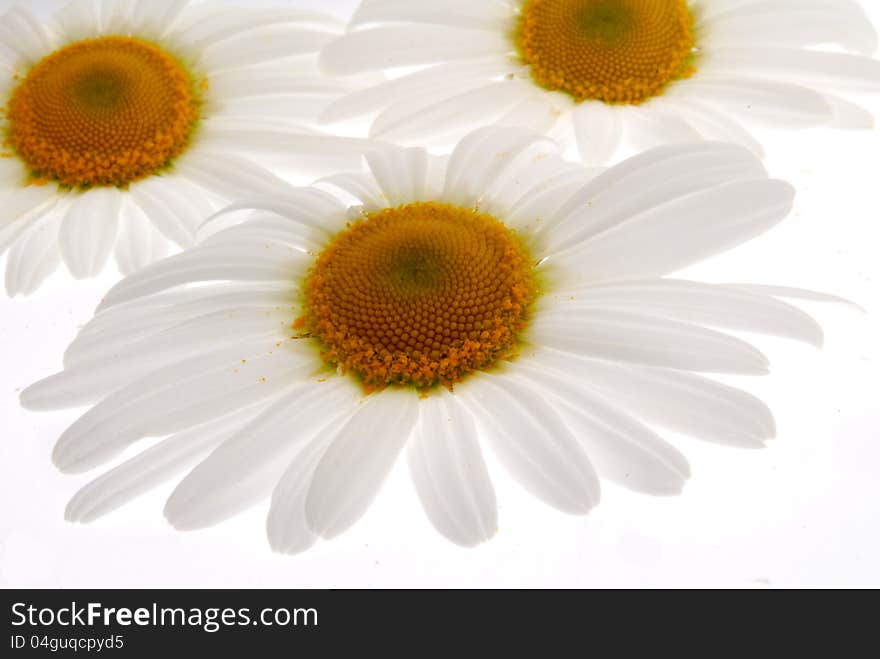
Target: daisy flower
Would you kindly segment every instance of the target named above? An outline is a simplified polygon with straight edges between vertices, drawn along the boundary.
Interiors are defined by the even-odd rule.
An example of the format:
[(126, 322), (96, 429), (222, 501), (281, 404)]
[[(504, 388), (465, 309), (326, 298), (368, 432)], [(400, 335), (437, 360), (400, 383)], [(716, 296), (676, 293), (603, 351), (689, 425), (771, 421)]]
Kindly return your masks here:
[[(774, 435), (774, 417), (759, 399), (702, 375), (706, 373), (761, 375), (769, 369), (765, 355), (727, 331), (764, 333), (820, 344), (823, 332), (807, 314), (776, 298), (798, 292), (686, 281), (665, 276), (763, 233), (788, 214), (794, 195), (788, 183), (769, 179), (758, 158), (741, 147), (708, 142), (657, 148), (599, 174), (562, 160), (550, 140), (519, 128), (484, 128), (464, 138), (448, 159), (432, 158), (424, 149), (380, 148), (368, 156), (369, 172), (345, 174), (236, 205), (207, 224), (200, 246), (147, 267), (116, 285), (67, 351), (64, 370), (24, 390), (21, 403), (32, 411), (93, 405), (59, 438), (53, 462), (65, 473), (83, 473), (112, 461), (145, 438), (165, 438), (115, 466), (76, 494), (65, 511), (69, 521), (92, 521), (162, 482), (185, 474), (167, 501), (165, 516), (179, 530), (211, 526), (271, 496), (267, 533), (275, 551), (294, 553), (345, 531), (364, 514), (404, 448), (417, 494), (436, 529), (455, 543), (471, 547), (496, 532), (497, 503), (481, 447), (490, 446), (501, 465), (533, 495), (566, 514), (586, 514), (600, 501), (598, 474), (626, 488), (657, 495), (679, 494), (690, 472), (686, 458), (652, 428), (662, 427), (722, 444), (755, 448)], [(253, 209), (248, 220), (235, 224), (242, 209)]]
[(877, 92), (880, 87), (880, 63), (868, 57), (877, 49), (877, 34), (859, 5), (851, 0), (493, 0), (438, 0), (428, 3), (405, 0), (364, 0), (350, 22), (349, 32), (323, 48), (319, 61), (326, 72), (343, 76), (371, 71), (389, 72), (391, 80), (340, 98), (323, 115), (327, 122), (368, 116), (373, 136), (402, 143), (444, 141), (476, 127), (493, 124), (524, 125), (576, 145), (585, 163), (608, 162), (623, 143), (638, 150), (696, 138), (740, 143), (761, 155), (761, 147), (748, 129), (758, 124), (787, 129), (826, 125), (855, 129), (872, 128), (873, 116), (840, 95), (852, 92)]
[(346, 140), (333, 141), (308, 128), (329, 101), (353, 85), (325, 79), (316, 68), (317, 49), (342, 31), (336, 20), (316, 13), (287, 9), (239, 9), (207, 3), (191, 6), (184, 0), (109, 0), (98, 4), (90, 0), (75, 0), (44, 23), (23, 6), (11, 9), (0, 18), (0, 157), (0, 255), (9, 250), (5, 287), (10, 296), (32, 293), (63, 261), (76, 279), (97, 275), (113, 252), (121, 272), (129, 273), (165, 254), (170, 246), (190, 247), (196, 226), (231, 197), (256, 194), (277, 184), (276, 177), (241, 154), (256, 155), (279, 150), (302, 157), (303, 168), (318, 162), (324, 149), (332, 159), (353, 147)]

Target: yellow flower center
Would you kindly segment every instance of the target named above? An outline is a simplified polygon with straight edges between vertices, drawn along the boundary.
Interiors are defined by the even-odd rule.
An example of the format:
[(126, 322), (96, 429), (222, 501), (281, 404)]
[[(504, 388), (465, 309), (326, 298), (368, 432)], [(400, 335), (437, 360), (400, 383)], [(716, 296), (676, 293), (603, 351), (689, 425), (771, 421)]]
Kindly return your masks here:
[(670, 82), (694, 74), (692, 63), (694, 49), (693, 20), (686, 0), (525, 0), (516, 34), (517, 47), (535, 82), (548, 90), (565, 92), (577, 101), (596, 100), (611, 104), (639, 104), (661, 93)]
[(161, 171), (187, 148), (200, 113), (200, 89), (188, 72), (172, 56), (149, 43), (134, 38), (111, 36), (77, 42), (48, 55), (30, 70), (13, 91), (7, 110), (7, 134), (5, 144), (25, 162), (35, 181), (55, 181), (69, 187), (123, 186)]
[(449, 388), (475, 371), (486, 370), (501, 359), (512, 357), (527, 320), (528, 310), (538, 291), (532, 262), (519, 238), (494, 217), (459, 207), (430, 202), (420, 202), (371, 213), (336, 236), (320, 254), (305, 283), (305, 314), (294, 325), (302, 334), (319, 340), (324, 361), (334, 368), (358, 377), (369, 392), (393, 385), (413, 386), (422, 392), (440, 384)]

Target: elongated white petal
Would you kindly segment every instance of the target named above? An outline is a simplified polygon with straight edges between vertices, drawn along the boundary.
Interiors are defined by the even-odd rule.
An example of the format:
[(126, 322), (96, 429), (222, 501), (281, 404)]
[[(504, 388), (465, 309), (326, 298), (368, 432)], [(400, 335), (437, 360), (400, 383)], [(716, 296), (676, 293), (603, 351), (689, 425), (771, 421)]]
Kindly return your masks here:
[(223, 443), (183, 479), (171, 495), (165, 507), (165, 516), (174, 527), (180, 530), (192, 530), (216, 524), (269, 496), (289, 464), (315, 434), (323, 434), (340, 418), (351, 415), (355, 408), (355, 387), (347, 381), (335, 378), (324, 382), (308, 381), (291, 389), (275, 403)]
[[(533, 94), (533, 88), (527, 83), (517, 80), (497, 81), (438, 100), (415, 97), (409, 102), (401, 102), (390, 107), (377, 116), (371, 127), (370, 134), (373, 138), (403, 143), (413, 142), (418, 143), (426, 133), (434, 137), (453, 136), (473, 127), (494, 123)], [(499, 121), (499, 125), (509, 125)]]
[(350, 421), (343, 427), (321, 460), (315, 472), (312, 484), (306, 500), (306, 518), (309, 526), (314, 533), (327, 539), (337, 536), (352, 526), (368, 509), (410, 435), (418, 418), (417, 399), (410, 391), (398, 392), (387, 390), (365, 399)]
[(409, 149), (389, 148), (367, 154), (367, 161), (374, 178), (380, 187), (387, 206), (393, 206), (427, 200), (428, 153), (422, 148)]
[(530, 329), (532, 340), (541, 345), (582, 355), (611, 360), (702, 372), (760, 375), (768, 372), (768, 360), (762, 353), (748, 343), (728, 335), (692, 324), (671, 320), (650, 314), (597, 308), (569, 314), (563, 317), (538, 316)]
[(568, 216), (561, 211), (555, 222), (545, 222), (542, 227), (543, 247), (548, 254), (561, 250), (572, 249), (607, 230), (625, 223), (633, 217), (694, 194), (738, 181), (747, 181), (766, 177), (766, 172), (758, 159), (744, 148), (726, 146), (721, 148), (688, 149), (678, 158), (663, 159), (633, 171), (619, 180), (609, 180), (604, 184), (597, 178), (594, 185), (588, 184), (562, 208), (574, 208)]
[(572, 387), (587, 386), (596, 390), (606, 398), (647, 423), (654, 424), (707, 441), (744, 448), (763, 447), (763, 442), (774, 437), (776, 429), (772, 414), (766, 404), (750, 394), (695, 374), (660, 368), (618, 363), (547, 350), (543, 350), (534, 356), (535, 363), (542, 368), (549, 369), (569, 381)]
[(51, 190), (44, 189), (49, 186), (31, 186), (15, 190), (9, 194), (0, 197), (0, 243), (0, 256), (6, 251), (31, 224), (51, 211), (57, 205), (57, 199)]
[(484, 0), (480, 2), (469, 0), (445, 0), (441, 3), (414, 3), (410, 0), (368, 0), (360, 5), (351, 19), (350, 26), (356, 27), (372, 23), (397, 22), (412, 22), (471, 28), (475, 27), (494, 29), (509, 17), (510, 9), (508, 3), (495, 0)]
[(877, 34), (862, 10), (854, 3), (844, 0), (837, 2), (771, 2), (756, 2), (722, 13), (704, 22), (701, 29), (706, 31), (705, 38), (713, 49), (726, 46), (743, 47), (765, 46), (784, 47), (804, 47), (834, 43), (851, 51), (870, 56), (877, 48)]
[(181, 326), (198, 318), (223, 313), (238, 314), (278, 309), (292, 310), (297, 304), (297, 288), (283, 283), (275, 285), (259, 284), (227, 284), (205, 285), (192, 289), (161, 294), (111, 308), (97, 315), (78, 334), (65, 353), (64, 359), (65, 367), (79, 367), (98, 360), (104, 355), (130, 352), (134, 346), (151, 337), (155, 337), (172, 328)]
[(469, 414), (457, 402), (453, 395), (444, 394), (430, 397), (421, 402), (419, 424), (407, 450), (408, 462), (412, 479), (426, 514), (440, 533), (456, 544), (469, 547), (485, 542), (495, 534), (497, 527), (497, 507), (494, 491), (479, 447), (477, 429)]
[(546, 301), (548, 316), (564, 319), (590, 309), (613, 309), (654, 314), (674, 319), (728, 329), (780, 336), (802, 341), (820, 347), (823, 342), (823, 332), (817, 322), (800, 310), (766, 295), (754, 294), (724, 286), (679, 280), (655, 279), (608, 283), (568, 290)]
[(5, 283), (7, 294), (11, 297), (18, 295), (31, 295), (61, 264), (61, 253), (58, 246), (58, 234), (63, 216), (56, 208), (29, 223), (8, 252)]
[(248, 307), (217, 312), (201, 316), (139, 341), (132, 342), (115, 351), (110, 347), (90, 360), (81, 362), (28, 388), (22, 396), (22, 402), (30, 409), (57, 409), (91, 404), (99, 401), (110, 392), (158, 369), (197, 355), (227, 352), (231, 346), (239, 345), (244, 351), (260, 338), (274, 339), (279, 344), (288, 338), (295, 315), (289, 307)]
[(380, 27), (364, 31), (354, 31), (327, 45), (320, 53), (320, 65), (325, 72), (332, 75), (347, 75), (400, 66), (412, 66), (452, 60), (460, 60), (508, 52), (511, 47), (505, 35), (496, 31), (439, 28), (435, 26), (416, 25)]
[(691, 97), (734, 114), (740, 119), (776, 128), (806, 128), (824, 124), (832, 118), (832, 110), (821, 94), (807, 87), (775, 80), (766, 80), (739, 75), (735, 78), (718, 77), (712, 78), (705, 76), (680, 85), (681, 101), (685, 102)]
[(120, 213), (119, 229), (115, 247), (115, 260), (121, 274), (126, 276), (135, 272), (167, 255), (171, 247), (171, 243), (160, 233), (146, 217), (141, 209), (130, 203), (124, 203)]
[(502, 377), (478, 376), (464, 386), (457, 387), (456, 393), (477, 416), (477, 420), (499, 461), (524, 488), (549, 505), (569, 514), (587, 514), (600, 500), (600, 489), (596, 474), (582, 446), (543, 397), (536, 397), (532, 391), (509, 378)]
[[(712, 53), (708, 61), (711, 73), (728, 76), (732, 70), (741, 78), (754, 77), (753, 81), (743, 84), (732, 81), (727, 85), (713, 83), (708, 91), (736, 94), (759, 104), (757, 111), (771, 117), (778, 111), (786, 111), (778, 117), (785, 121), (796, 121), (807, 124), (822, 117), (822, 108), (817, 99), (792, 85), (767, 81), (758, 85), (759, 78), (770, 78), (808, 85), (818, 85), (846, 91), (875, 93), (880, 90), (880, 62), (870, 58), (840, 53), (780, 48), (725, 48)], [(799, 110), (798, 104), (804, 104)]]
[(306, 516), (306, 502), (315, 472), (328, 447), (328, 442), (316, 438), (305, 446), (292, 461), (273, 491), (269, 513), (267, 517), (267, 535), (272, 549), (277, 552), (287, 554), (298, 554), (312, 547), (319, 537), (309, 526)]
[(647, 210), (567, 251), (553, 257), (549, 260), (576, 283), (665, 275), (737, 246), (767, 231), (787, 216), (793, 204), (794, 190), (788, 183), (775, 180), (736, 181), (701, 191)]
[(234, 246), (224, 245), (204, 246), (151, 265), (125, 279), (110, 290), (102, 302), (102, 309), (186, 283), (214, 281), (296, 281), (309, 265), (308, 255), (281, 243), (267, 241), (245, 245), (238, 249)]
[(62, 256), (72, 275), (78, 279), (94, 277), (102, 271), (113, 249), (118, 232), (121, 195), (116, 188), (104, 187), (91, 190), (75, 198), (61, 224), (58, 238)]
[(470, 134), (459, 143), (452, 154), (447, 169), (443, 199), (468, 208), (477, 205), (484, 194), (519, 154), (544, 140), (536, 134), (521, 129), (498, 127), (478, 130)]
[(623, 122), (621, 114), (617, 108), (609, 107), (599, 102), (585, 102), (576, 107), (572, 115), (573, 124), (578, 147), (582, 161), (586, 164), (599, 164), (609, 161), (619, 145), (623, 135)]
[(270, 347), (258, 346), (246, 351), (239, 347), (230, 349), (223, 354), (213, 354), (188, 359), (155, 371), (112, 394), (88, 411), (63, 434), (56, 445), (52, 458), (60, 470), (67, 472), (81, 472), (102, 464), (139, 439), (150, 436), (160, 436), (198, 425), (215, 417), (218, 410), (235, 411), (269, 397), (296, 382), (299, 374), (310, 367), (310, 361), (294, 350), (276, 348), (273, 342)]
[(550, 374), (538, 368), (531, 368), (523, 364), (517, 377), (524, 387), (541, 387), (565, 403), (562, 410), (600, 475), (628, 488), (643, 493), (663, 496), (679, 494), (690, 474), (688, 463), (683, 455), (654, 432), (589, 389), (568, 379)]
[(211, 153), (204, 149), (198, 149), (185, 154), (178, 163), (175, 172), (181, 176), (190, 180), (225, 198), (246, 198), (276, 194), (288, 187), (286, 183), (266, 169), (246, 159), (225, 153)]
[(439, 64), (425, 69), (357, 90), (345, 95), (328, 105), (321, 117), (322, 123), (332, 123), (372, 113), (402, 101), (417, 98), (433, 98), (437, 93), (441, 97), (446, 97), (485, 85), (488, 80), (497, 79), (510, 70), (510, 65), (501, 58), (492, 58)]
[(147, 492), (174, 478), (196, 463), (243, 425), (263, 407), (259, 405), (253, 408), (242, 410), (168, 437), (159, 443), (131, 458), (87, 484), (76, 493), (66, 507), (65, 517), (68, 521), (88, 523), (114, 511)]

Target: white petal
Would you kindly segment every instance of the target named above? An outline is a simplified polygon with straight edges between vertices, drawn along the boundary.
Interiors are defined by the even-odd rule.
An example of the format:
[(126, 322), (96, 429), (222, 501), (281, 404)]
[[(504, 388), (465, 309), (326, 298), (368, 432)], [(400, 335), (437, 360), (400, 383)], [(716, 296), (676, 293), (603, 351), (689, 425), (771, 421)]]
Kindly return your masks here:
[(484, 125), (491, 125), (519, 104), (534, 94), (534, 89), (530, 84), (517, 80), (495, 81), (477, 88), (453, 94), (439, 101), (421, 97), (415, 97), (406, 102), (399, 102), (391, 106), (377, 117), (371, 127), (370, 137), (397, 142), (416, 142), (428, 135), (434, 138), (460, 134), (463, 130)]
[(863, 12), (857, 5), (846, 0), (831, 2), (755, 2), (718, 15), (704, 22), (700, 29), (705, 31), (707, 43), (713, 48), (728, 46), (746, 47), (759, 46), (792, 47), (798, 48), (833, 43), (849, 50), (867, 55), (873, 54), (877, 47), (877, 34)]
[(214, 354), (188, 359), (158, 370), (114, 393), (92, 408), (63, 433), (53, 452), (54, 463), (64, 472), (77, 473), (99, 466), (139, 439), (150, 436), (160, 436), (195, 426), (218, 417), (218, 409), (225, 413), (246, 407), (274, 395), (297, 381), (303, 372), (312, 367), (311, 361), (295, 350), (275, 348), (274, 342), (271, 348), (231, 349), (222, 355)]
[[(727, 177), (765, 178), (767, 173), (758, 159), (742, 148), (727, 144), (698, 142), (685, 144), (669, 144), (645, 152), (625, 160), (590, 180), (583, 181), (579, 190), (559, 202), (557, 212), (547, 216), (541, 224), (539, 234), (551, 232), (562, 222), (582, 222), (577, 216), (593, 212), (593, 207), (608, 207), (613, 210), (626, 209), (631, 213), (637, 210), (647, 210), (661, 201), (668, 201), (688, 191), (723, 183)], [(605, 220), (598, 225), (606, 228), (611, 225)]]
[(235, 413), (171, 436), (126, 461), (87, 484), (77, 492), (67, 505), (64, 519), (74, 522), (89, 523), (115, 510), (177, 476), (196, 463), (248, 421), (262, 406)]
[(67, 42), (80, 41), (100, 33), (100, 12), (95, 0), (75, 0), (68, 3), (55, 13), (54, 17), (60, 28), (62, 41)]
[(287, 554), (298, 554), (310, 548), (320, 537), (310, 529), (306, 515), (306, 501), (317, 467), (324, 455), (329, 444), (324, 441), (316, 440), (307, 444), (290, 464), (273, 491), (270, 508), (266, 523), (269, 542), (274, 551)]
[(642, 151), (672, 143), (685, 143), (699, 141), (701, 137), (697, 130), (688, 122), (686, 118), (671, 112), (657, 99), (642, 106), (625, 106), (619, 109), (625, 123), (625, 140), (637, 150)]
[(7, 293), (11, 298), (17, 295), (29, 295), (36, 291), (40, 286), (61, 265), (61, 254), (58, 244), (58, 233), (63, 215), (57, 209), (53, 209), (30, 223), (13, 245), (8, 255), (5, 284)]
[(289, 186), (282, 180), (267, 170), (248, 160), (222, 152), (212, 153), (204, 149), (189, 152), (177, 162), (175, 173), (190, 180), (224, 198), (248, 198), (276, 194)]
[(312, 262), (309, 256), (288, 246), (273, 241), (264, 241), (255, 244), (202, 246), (153, 264), (130, 276), (112, 288), (105, 297), (101, 309), (177, 286), (195, 282), (222, 281), (295, 281)]
[[(205, 50), (199, 62), (201, 68), (208, 72), (212, 95), (216, 93), (215, 84), (215, 72), (252, 66), (279, 59), (315, 52), (338, 35), (332, 32), (307, 29), (299, 26), (285, 25), (278, 25), (262, 29), (257, 37), (252, 34), (248, 34), (216, 43)], [(225, 98), (223, 94), (219, 93), (216, 98)], [(259, 76), (259, 70), (251, 72)]]
[(404, 149), (391, 147), (367, 154), (367, 161), (375, 180), (381, 188), (387, 207), (427, 200), (428, 153), (422, 148)]
[(700, 134), (704, 139), (739, 145), (748, 149), (758, 157), (762, 159), (765, 155), (763, 147), (751, 133), (745, 129), (743, 125), (722, 109), (712, 107), (694, 98), (687, 98), (686, 102), (676, 102), (670, 101), (670, 105), (676, 113), (680, 113)]
[(292, 460), (315, 435), (323, 435), (342, 417), (350, 416), (355, 408), (355, 387), (341, 378), (333, 378), (324, 382), (310, 381), (295, 387), (222, 444), (184, 478), (171, 495), (165, 507), (165, 517), (177, 530), (193, 530), (214, 525), (259, 502), (270, 494)]
[(619, 146), (623, 133), (623, 120), (618, 108), (608, 106), (600, 102), (584, 102), (577, 106), (572, 115), (572, 119), (579, 152), (582, 160), (586, 164), (601, 164), (610, 160)]
[(773, 335), (803, 341), (821, 348), (824, 333), (816, 321), (800, 310), (765, 295), (754, 294), (718, 285), (679, 280), (655, 279), (601, 284), (563, 291), (546, 300), (546, 313), (550, 316), (563, 319), (586, 309), (613, 309), (659, 315), (673, 319), (727, 329)]
[(767, 80), (759, 85), (759, 78), (790, 81), (808, 86), (819, 85), (836, 89), (864, 93), (876, 93), (880, 88), (880, 62), (870, 58), (840, 53), (780, 48), (724, 48), (712, 53), (707, 62), (707, 74), (730, 75), (734, 71), (738, 77), (755, 79), (747, 82), (729, 81), (729, 85), (722, 85), (720, 76), (706, 91), (710, 93), (742, 93), (741, 99), (752, 101), (759, 105), (755, 110), (773, 116), (777, 110), (786, 110), (779, 117), (780, 121), (789, 120), (805, 124), (822, 118), (822, 108), (815, 93), (810, 94), (803, 88)]
[(700, 191), (641, 212), (628, 220), (601, 233), (563, 255), (554, 256), (548, 263), (574, 282), (584, 282), (665, 275), (737, 246), (767, 231), (787, 216), (793, 204), (794, 189), (785, 182), (773, 180), (736, 181), (735, 182)]
[(132, 34), (136, 34), (146, 38), (157, 39), (164, 35), (172, 25), (189, 2), (189, 0), (138, 0), (135, 4), (129, 18), (129, 29)]
[(313, 230), (319, 239), (327, 239), (343, 228), (347, 220), (346, 209), (336, 197), (321, 190), (313, 188), (299, 188), (287, 187), (270, 194), (251, 198), (245, 197), (215, 214), (204, 222), (198, 233), (200, 241), (236, 223), (235, 219), (230, 214), (243, 210), (258, 210), (273, 213), (300, 227)]
[(213, 211), (213, 206), (209, 203), (200, 189), (188, 182), (179, 178), (169, 179), (154, 177), (132, 186), (130, 190), (131, 199), (143, 212), (159, 232), (169, 241), (182, 248), (190, 248), (194, 243), (194, 236), (197, 228)]
[(476, 206), (484, 194), (519, 154), (541, 142), (550, 142), (548, 139), (531, 132), (516, 128), (495, 127), (476, 130), (460, 141), (452, 154), (448, 165), (443, 200), (467, 207)]
[(14, 51), (23, 64), (32, 65), (54, 50), (53, 39), (41, 20), (28, 9), (21, 6), (14, 6), (0, 17), (0, 41), (10, 49)]
[(338, 434), (317, 467), (306, 502), (306, 518), (309, 526), (314, 533), (327, 539), (337, 536), (352, 526), (366, 511), (374, 499), (415, 426), (418, 412), (417, 397), (414, 392), (386, 390), (366, 398), (360, 408)]
[(29, 409), (53, 410), (94, 404), (113, 391), (156, 370), (194, 356), (217, 352), (223, 354), (233, 345), (245, 350), (264, 337), (267, 344), (284, 342), (290, 335), (295, 314), (292, 309), (283, 307), (248, 307), (220, 311), (200, 316), (138, 341), (133, 341), (115, 350), (110, 346), (102, 353), (68, 367), (63, 371), (29, 387), (22, 395), (22, 404)]
[(683, 103), (692, 98), (731, 113), (743, 120), (774, 128), (799, 129), (822, 125), (832, 118), (831, 108), (821, 94), (809, 88), (785, 82), (745, 77), (740, 73), (736, 78), (711, 78), (707, 76), (686, 80), (675, 86), (676, 98)]
[(321, 178), (313, 184), (320, 187), (330, 186), (346, 193), (363, 206), (367, 212), (378, 210), (386, 206), (383, 196), (383, 192), (372, 174), (364, 172), (347, 172)]
[(497, 79), (511, 70), (511, 65), (502, 58), (492, 58), (461, 62), (443, 63), (355, 91), (340, 98), (329, 105), (321, 117), (322, 123), (331, 123), (365, 115), (410, 99), (427, 98), (444, 98), (485, 85), (488, 80)]
[(876, 121), (872, 113), (862, 106), (837, 96), (826, 93), (824, 98), (831, 108), (833, 113), (833, 118), (828, 127), (844, 130), (872, 130), (875, 126)]
[(115, 188), (103, 187), (93, 189), (75, 198), (62, 222), (58, 238), (63, 259), (74, 278), (79, 279), (94, 277), (102, 271), (113, 249), (117, 237), (122, 194)]
[(758, 295), (769, 295), (780, 298), (848, 305), (864, 310), (853, 302), (847, 299), (837, 296), (815, 291), (789, 287), (767, 285), (749, 284), (727, 284), (728, 287), (735, 288)]
[(326, 46), (320, 54), (320, 65), (325, 72), (332, 75), (348, 75), (389, 68), (413, 66), (451, 60), (463, 60), (508, 52), (513, 47), (503, 32), (444, 28), (439, 26), (417, 25), (384, 27), (351, 32)]
[(49, 186), (28, 186), (23, 188), (14, 190), (7, 194), (0, 196), (0, 238), (0, 256), (4, 253), (17, 239), (27, 227), (53, 209), (58, 199), (57, 193)]
[(507, 3), (494, 0), (482, 0), (478, 3), (471, 0), (447, 0), (431, 3), (415, 3), (410, 0), (367, 0), (359, 6), (350, 22), (350, 27), (359, 27), (370, 23), (399, 22), (423, 23), (470, 28), (477, 27), (485, 29), (495, 29), (511, 18), (512, 11)]
[(119, 230), (115, 248), (115, 259), (121, 274), (126, 276), (135, 272), (167, 255), (170, 249), (171, 245), (163, 235), (159, 233), (139, 208), (129, 201), (123, 205), (120, 214)]
[(615, 168), (586, 185), (575, 195), (568, 199), (554, 222), (545, 222), (541, 228), (542, 248), (546, 254), (577, 249), (586, 241), (610, 229), (624, 224), (633, 217), (694, 194), (734, 182), (766, 178), (766, 173), (761, 163), (750, 151), (730, 145), (705, 145), (704, 148), (688, 147), (679, 151), (669, 150), (670, 157), (637, 159), (642, 162), (641, 166), (631, 166), (629, 172), (622, 175)]
[(439, 532), (454, 543), (468, 547), (475, 546), (490, 539), (497, 531), (497, 506), (494, 490), (480, 450), (476, 427), (468, 412), (461, 407), (451, 394), (430, 396), (421, 402), (418, 428), (407, 450), (408, 462), (412, 479), (426, 514)]
[(698, 375), (666, 369), (617, 363), (546, 350), (542, 350), (534, 356), (535, 363), (544, 369), (549, 369), (575, 384), (592, 388), (617, 405), (647, 423), (654, 424), (706, 441), (743, 448), (755, 448), (763, 446), (763, 442), (774, 437), (776, 430), (772, 413), (766, 404), (750, 394)]
[(220, 11), (214, 6), (207, 5), (204, 12), (190, 11), (186, 21), (181, 20), (169, 37), (171, 41), (179, 43), (181, 48), (199, 52), (214, 44), (224, 41), (244, 32), (266, 27), (288, 24), (299, 24), (323, 30), (337, 30), (341, 27), (338, 19), (323, 13), (293, 8), (249, 8), (227, 7)]
[(622, 486), (642, 493), (663, 496), (679, 494), (690, 474), (688, 463), (683, 455), (654, 432), (611, 404), (604, 398), (584, 386), (578, 386), (575, 380), (552, 375), (537, 368), (530, 368), (525, 364), (520, 364), (517, 379), (526, 386), (539, 386), (564, 402), (561, 412), (574, 430), (600, 475)]
[(549, 505), (569, 514), (587, 514), (600, 500), (600, 487), (595, 472), (582, 446), (547, 402), (545, 398), (534, 390), (502, 376), (480, 376), (456, 388), (455, 395), (470, 407), (499, 461), (524, 488)]
[(282, 308), (293, 309), (297, 302), (298, 291), (295, 287), (282, 283), (273, 286), (264, 284), (228, 284), (206, 285), (178, 291), (167, 292), (111, 308), (96, 315), (80, 332), (65, 352), (64, 363), (66, 368), (96, 360), (107, 354), (129, 350), (137, 343), (200, 317), (221, 312), (240, 312), (248, 310)]
[(539, 315), (528, 329), (535, 344), (577, 354), (604, 359), (702, 372), (760, 375), (768, 373), (769, 362), (763, 354), (746, 342), (722, 333), (691, 324), (642, 313), (604, 309), (585, 309), (562, 316)]

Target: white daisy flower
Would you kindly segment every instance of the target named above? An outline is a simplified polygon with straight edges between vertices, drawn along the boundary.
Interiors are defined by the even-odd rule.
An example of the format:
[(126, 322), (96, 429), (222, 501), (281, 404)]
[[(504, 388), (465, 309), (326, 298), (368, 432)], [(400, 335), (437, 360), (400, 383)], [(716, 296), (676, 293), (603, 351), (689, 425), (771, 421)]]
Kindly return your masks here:
[(493, 124), (524, 125), (576, 144), (585, 163), (608, 162), (623, 143), (638, 150), (697, 138), (734, 142), (761, 154), (761, 147), (748, 129), (758, 124), (787, 129), (826, 125), (862, 130), (874, 126), (872, 114), (840, 96), (852, 92), (877, 92), (880, 87), (880, 62), (868, 58), (877, 48), (877, 34), (859, 4), (850, 0), (436, 0), (429, 3), (406, 0), (363, 0), (351, 21), (349, 33), (324, 47), (319, 61), (326, 72), (343, 76), (371, 71), (388, 71), (391, 80), (346, 96), (331, 105), (322, 117), (328, 122), (368, 116), (372, 136), (405, 144), (447, 140), (475, 127)]
[(808, 315), (778, 299), (798, 291), (686, 281), (665, 276), (763, 233), (789, 214), (794, 192), (786, 182), (769, 179), (757, 157), (741, 147), (708, 142), (657, 148), (596, 176), (562, 159), (548, 139), (514, 128), (485, 128), (466, 137), (447, 160), (433, 158), (423, 149), (384, 147), (368, 156), (370, 172), (340, 175), (232, 207), (259, 209), (241, 225), (225, 226), (235, 215), (227, 212), (208, 223), (203, 244), (137, 272), (115, 286), (65, 354), (65, 370), (26, 389), (20, 400), (32, 411), (92, 405), (58, 440), (53, 461), (65, 473), (80, 473), (105, 465), (147, 437), (166, 437), (85, 486), (67, 506), (67, 519), (88, 523), (164, 481), (186, 474), (169, 499), (164, 514), (178, 530), (211, 526), (271, 496), (267, 533), (274, 550), (293, 553), (345, 531), (362, 516), (405, 447), (416, 491), (432, 524), (451, 541), (470, 547), (496, 533), (497, 504), (481, 448), (489, 445), (501, 464), (533, 495), (565, 513), (586, 514), (600, 501), (599, 475), (638, 492), (669, 496), (680, 492), (690, 472), (684, 456), (652, 429), (654, 425), (726, 445), (757, 448), (774, 435), (772, 412), (754, 396), (717, 382), (701, 373), (761, 375), (769, 370), (766, 356), (726, 330), (755, 332), (822, 344), (822, 330)]
[(343, 29), (336, 19), (312, 12), (289, 9), (239, 9), (208, 3), (191, 6), (186, 0), (75, 0), (44, 23), (23, 6), (11, 9), (0, 18), (0, 156), (0, 255), (9, 250), (5, 289), (11, 295), (32, 293), (64, 261), (76, 279), (100, 273), (112, 252), (122, 273), (129, 273), (165, 254), (171, 246), (190, 247), (196, 226), (230, 198), (270, 190), (278, 180), (242, 153), (253, 155), (284, 150), (288, 156), (301, 154), (306, 169), (329, 157), (332, 167), (355, 147), (348, 141), (326, 139), (311, 127), (328, 102), (354, 86), (347, 82), (328, 80), (317, 69), (317, 50)]

